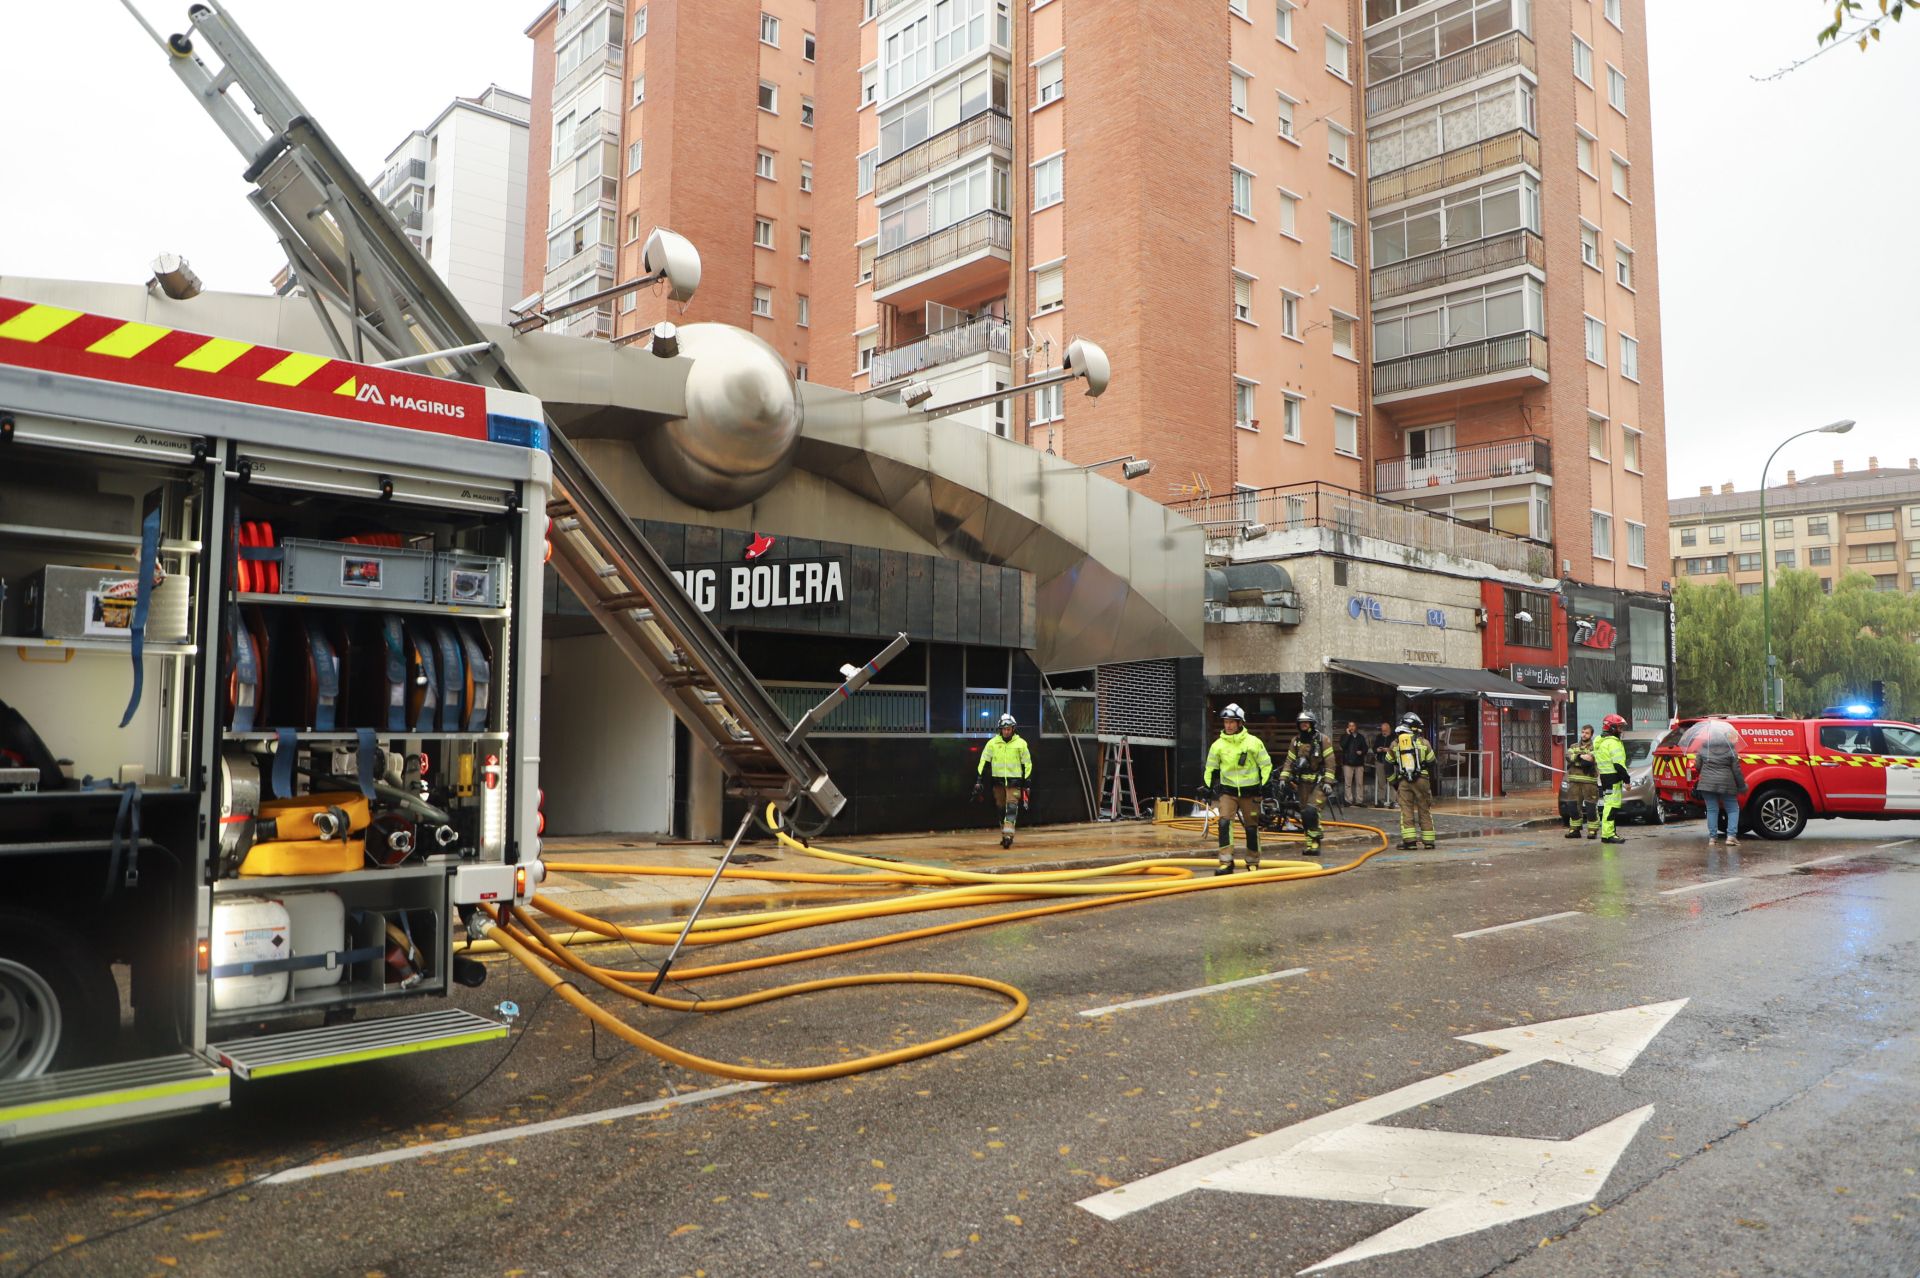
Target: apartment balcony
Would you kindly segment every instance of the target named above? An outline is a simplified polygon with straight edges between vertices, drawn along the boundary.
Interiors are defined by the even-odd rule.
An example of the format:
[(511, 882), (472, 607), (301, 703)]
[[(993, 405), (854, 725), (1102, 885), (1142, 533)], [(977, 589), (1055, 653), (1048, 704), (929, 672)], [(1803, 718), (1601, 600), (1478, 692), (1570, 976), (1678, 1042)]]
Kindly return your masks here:
[(974, 356), (985, 354), (1010, 358), (1011, 346), (1010, 326), (1005, 319), (983, 317), (930, 334), (920, 340), (875, 352), (871, 372), (871, 385), (876, 387)]
[(906, 309), (936, 298), (936, 292), (951, 296), (1005, 276), (1011, 260), (1012, 220), (1007, 214), (989, 210), (883, 253), (875, 259), (873, 285), (875, 298)]
[(543, 291), (551, 294), (555, 289), (566, 287), (586, 271), (596, 271), (610, 275), (616, 268), (617, 250), (613, 245), (589, 244), (579, 251), (563, 257), (555, 257), (551, 254), (548, 268), (543, 281)]
[(1532, 72), (1536, 67), (1535, 44), (1519, 31), (1512, 31), (1428, 64), (1369, 84), (1366, 91), (1365, 109), (1370, 118), (1516, 65)]
[(416, 201), (410, 201), (405, 203), (389, 206), (389, 211), (397, 222), (403, 229), (416, 232), (423, 229), (424, 221), (423, 205)]
[(1374, 207), (1418, 197), (1521, 165), (1540, 168), (1540, 143), (1538, 137), (1522, 128), (1516, 129), (1372, 178), (1368, 188), (1369, 206)]
[(1547, 345), (1545, 337), (1529, 332), (1521, 332), (1374, 363), (1373, 370), (1373, 399), (1376, 404), (1410, 401), (1444, 388), (1451, 392), (1471, 387), (1498, 383), (1548, 380)]
[(876, 170), (874, 195), (877, 201), (883, 201), (896, 190), (952, 163), (987, 149), (1010, 162), (1012, 142), (1010, 117), (996, 110), (976, 115), (931, 137), (879, 165)]
[(376, 189), (376, 196), (384, 202), (390, 199), (403, 187), (410, 183), (425, 183), (427, 172), (427, 164), (425, 160), (411, 159), (388, 168), (382, 175)]
[(1544, 437), (1524, 436), (1481, 444), (1431, 450), (1422, 456), (1403, 456), (1384, 459), (1375, 463), (1375, 492), (1384, 496), (1529, 475), (1552, 476), (1551, 445)]
[(1531, 266), (1545, 271), (1544, 248), (1541, 236), (1523, 228), (1372, 269), (1370, 276), (1370, 296), (1375, 304), (1397, 296), (1488, 275), (1514, 267)]
[(551, 101), (561, 105), (571, 100), (577, 91), (597, 76), (604, 73), (618, 75), (624, 65), (624, 46), (612, 42), (597, 47), (583, 57), (582, 61), (557, 80)]

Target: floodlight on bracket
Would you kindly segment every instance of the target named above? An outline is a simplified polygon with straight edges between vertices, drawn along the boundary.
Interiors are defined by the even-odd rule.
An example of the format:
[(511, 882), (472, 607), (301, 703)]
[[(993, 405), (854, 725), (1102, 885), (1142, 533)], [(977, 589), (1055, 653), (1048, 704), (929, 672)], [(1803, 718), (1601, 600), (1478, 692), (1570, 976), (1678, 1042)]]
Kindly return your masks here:
[(1061, 368), (1020, 385), (999, 388), (995, 391), (926, 410), (922, 415), (928, 421), (1014, 398), (1022, 394), (1081, 378), (1087, 381), (1086, 395), (1095, 399), (1107, 389), (1111, 376), (1111, 364), (1104, 350), (1094, 342), (1084, 339), (1076, 339), (1068, 345)]
[(642, 252), (643, 275), (548, 309), (536, 309), (515, 316), (510, 325), (516, 333), (536, 331), (555, 320), (623, 294), (664, 281), (668, 286), (667, 295), (670, 300), (685, 303), (693, 297), (701, 278), (701, 262), (697, 249), (685, 238), (664, 228), (655, 228), (645, 242)]

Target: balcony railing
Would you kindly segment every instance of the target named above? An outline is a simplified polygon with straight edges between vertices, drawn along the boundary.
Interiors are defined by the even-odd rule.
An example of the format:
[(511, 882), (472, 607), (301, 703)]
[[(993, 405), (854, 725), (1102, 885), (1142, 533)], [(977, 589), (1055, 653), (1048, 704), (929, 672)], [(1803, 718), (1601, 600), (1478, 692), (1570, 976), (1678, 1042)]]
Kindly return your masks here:
[(875, 198), (882, 200), (892, 191), (983, 147), (990, 147), (1011, 155), (1011, 121), (1007, 115), (993, 110), (976, 115), (937, 134), (879, 165), (875, 176)]
[[(823, 716), (812, 729), (816, 734), (853, 733), (924, 734), (928, 731), (927, 696), (925, 690), (867, 687), (842, 700)], [(766, 684), (767, 691), (788, 722), (797, 722), (808, 710), (834, 692), (835, 684)]]
[(1530, 435), (1481, 444), (1432, 450), (1421, 456), (1398, 456), (1375, 463), (1375, 488), (1377, 492), (1395, 492), (1531, 474), (1552, 474), (1551, 447), (1547, 440)]
[(1514, 65), (1533, 71), (1536, 67), (1534, 42), (1515, 30), (1426, 65), (1371, 83), (1366, 90), (1366, 111), (1370, 117)]
[(427, 174), (427, 162), (419, 159), (411, 159), (391, 167), (382, 175), (376, 193), (381, 200), (389, 199), (400, 187), (410, 182), (424, 182)]
[(592, 141), (617, 142), (620, 138), (617, 119), (613, 114), (603, 111), (596, 111), (576, 124), (567, 149), (561, 160), (569, 160)]
[(1538, 169), (1540, 162), (1540, 139), (1523, 129), (1516, 129), (1373, 178), (1369, 184), (1369, 205), (1374, 207), (1416, 197), (1457, 184), (1473, 180), (1485, 174), (1522, 164)]
[(1523, 228), (1373, 269), (1370, 276), (1371, 299), (1377, 303), (1393, 296), (1489, 274), (1525, 264), (1544, 270), (1544, 247), (1540, 236)]
[(559, 256), (557, 249), (551, 250), (547, 274), (551, 281), (562, 283), (569, 280), (583, 270), (594, 268), (605, 271), (614, 270), (617, 250), (614, 246), (591, 243), (576, 252), (571, 251)]
[(624, 64), (624, 47), (616, 42), (599, 46), (584, 56), (582, 61), (559, 79), (555, 86), (552, 100), (556, 103), (565, 103), (592, 78), (604, 72), (618, 73)]
[(1329, 529), (1337, 536), (1371, 539), (1419, 552), (1443, 554), (1504, 570), (1544, 577), (1551, 575), (1552, 553), (1548, 546), (1399, 502), (1383, 500), (1327, 484), (1305, 483), (1203, 498), (1176, 504), (1174, 508), (1207, 528), (1211, 554), (1224, 551), (1241, 532), (1260, 525), (1269, 534), (1290, 534), (1312, 529)]
[(1467, 381), (1524, 369), (1547, 373), (1547, 340), (1538, 334), (1522, 332), (1375, 363), (1373, 398), (1407, 391)]
[(931, 334), (919, 340), (876, 352), (872, 363), (871, 384), (877, 386), (907, 377), (923, 370), (982, 353), (1011, 354), (1010, 329), (1007, 320), (984, 316)]
[(931, 272), (951, 263), (986, 250), (995, 250), (1011, 253), (1011, 217), (1000, 212), (986, 211), (902, 246), (878, 257), (874, 269), (874, 290), (878, 293), (906, 280)]

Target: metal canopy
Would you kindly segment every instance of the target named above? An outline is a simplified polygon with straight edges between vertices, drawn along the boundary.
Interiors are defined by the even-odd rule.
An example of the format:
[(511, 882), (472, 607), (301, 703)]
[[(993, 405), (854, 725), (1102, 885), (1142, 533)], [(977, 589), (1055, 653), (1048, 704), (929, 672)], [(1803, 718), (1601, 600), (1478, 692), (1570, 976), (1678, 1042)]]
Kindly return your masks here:
[(1408, 696), (1484, 697), (1492, 699), (1544, 704), (1551, 700), (1549, 696), (1527, 688), (1503, 676), (1485, 670), (1328, 658), (1328, 669), (1391, 686)]

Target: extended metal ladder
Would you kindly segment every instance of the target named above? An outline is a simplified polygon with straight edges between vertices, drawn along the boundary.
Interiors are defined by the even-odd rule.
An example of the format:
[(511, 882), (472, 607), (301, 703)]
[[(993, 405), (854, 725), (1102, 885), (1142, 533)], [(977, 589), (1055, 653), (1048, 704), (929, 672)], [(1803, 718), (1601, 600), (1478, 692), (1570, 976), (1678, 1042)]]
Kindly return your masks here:
[[(131, 3), (122, 2), (167, 52), (174, 71), (247, 161), (248, 198), (272, 228), (339, 356), (363, 363), (433, 356), (420, 371), (521, 391), (527, 389), (370, 189), (232, 20), (212, 4), (194, 4), (188, 12), (193, 34), (162, 38)], [(548, 419), (553, 465), (553, 564), (557, 572), (725, 771), (729, 794), (791, 805), (804, 796), (824, 819), (838, 813), (845, 800), (802, 735), (793, 734), (768, 694), (706, 616), (686, 598), (666, 565), (576, 450)], [(222, 64), (216, 73), (198, 55), (201, 41), (217, 53)]]

